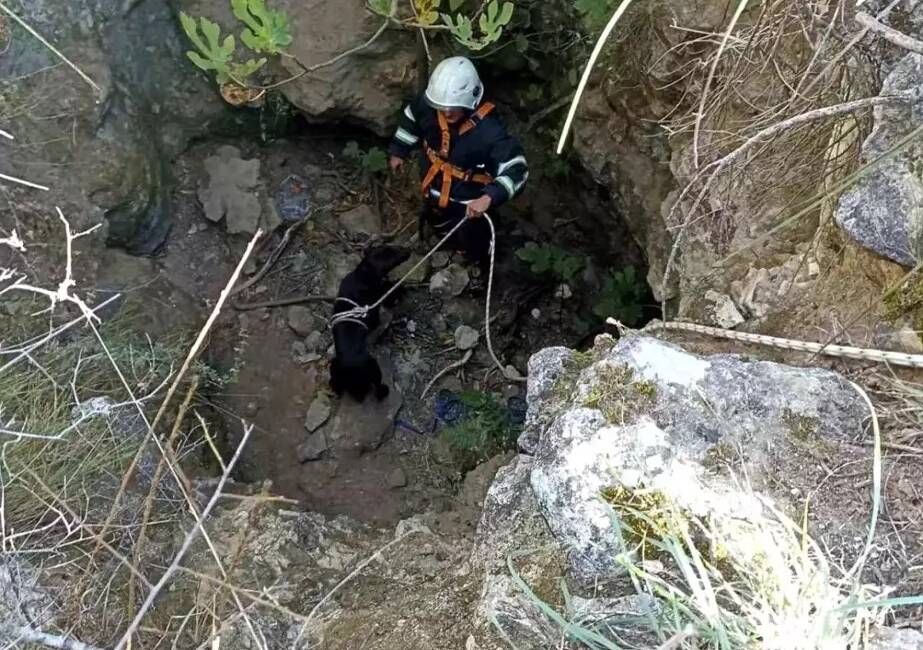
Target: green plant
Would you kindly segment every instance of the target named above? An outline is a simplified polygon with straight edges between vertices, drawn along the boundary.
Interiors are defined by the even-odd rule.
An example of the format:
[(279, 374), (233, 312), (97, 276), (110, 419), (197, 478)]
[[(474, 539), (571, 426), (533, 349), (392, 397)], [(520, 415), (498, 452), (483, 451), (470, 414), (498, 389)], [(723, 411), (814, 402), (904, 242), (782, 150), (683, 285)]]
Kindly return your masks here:
[(579, 272), (585, 268), (586, 263), (584, 258), (571, 253), (553, 245), (540, 245), (530, 241), (524, 247), (517, 250), (516, 254), (519, 259), (528, 264), (532, 273), (539, 275), (550, 273), (562, 282), (571, 282)]
[(231, 0), (232, 9), (236, 18), (247, 26), (241, 34), (241, 39), (246, 46), (255, 52), (276, 55), (281, 54), (284, 48), (291, 44), (293, 39), (289, 29), (286, 12), (269, 10), (266, 6), (265, 0)]
[(591, 29), (595, 29), (607, 20), (611, 15), (616, 3), (615, 0), (575, 0), (574, 6), (583, 19), (586, 26)]
[(508, 410), (491, 394), (478, 391), (462, 391), (459, 396), (465, 411), (460, 421), (442, 430), (441, 435), (451, 448), (462, 456), (463, 464), (473, 467), (480, 462), (506, 450), (514, 449), (521, 427), (513, 423)]
[(514, 7), (512, 2), (500, 2), (496, 0), (491, 0), (477, 18), (480, 34), (475, 34), (471, 18), (463, 14), (457, 14), (453, 17), (449, 14), (442, 14), (443, 21), (453, 36), (460, 44), (469, 49), (475, 51), (481, 50), (500, 39), (503, 33), (504, 27), (508, 25), (513, 17)]
[[(198, 67), (204, 71), (213, 73), (218, 84), (222, 86), (231, 82), (243, 87), (249, 87), (251, 77), (267, 63), (267, 58), (251, 58), (240, 61), (235, 59), (237, 43), (233, 34), (222, 37), (219, 25), (205, 17), (195, 18), (184, 12), (180, 12), (181, 27), (197, 50), (187, 52), (188, 58)], [(286, 12), (269, 10), (263, 0), (230, 0), (233, 14), (244, 26), (240, 39), (251, 52), (273, 55), (283, 54), (283, 48), (292, 43)]]
[(642, 283), (633, 266), (629, 265), (618, 271), (611, 272), (604, 281), (599, 300), (593, 308), (594, 314), (603, 320), (612, 316), (628, 326), (638, 325), (642, 316), (642, 304), (644, 289)]
[(357, 142), (349, 141), (343, 151), (343, 156), (349, 160), (357, 164), (363, 172), (369, 175), (379, 174), (387, 170), (388, 166), (388, 157), (386, 152), (378, 147), (372, 147), (366, 150), (361, 149)]
[[(423, 29), (446, 29), (459, 44), (472, 51), (482, 50), (488, 46), (500, 40), (506, 27), (511, 23), (515, 8), (512, 1), (488, 0), (470, 15), (462, 12), (466, 0), (447, 0), (447, 12), (440, 12), (443, 0), (411, 0), (414, 18), (400, 21), (403, 25)], [(391, 0), (367, 0), (367, 7), (374, 13), (381, 16), (394, 19), (398, 2)]]

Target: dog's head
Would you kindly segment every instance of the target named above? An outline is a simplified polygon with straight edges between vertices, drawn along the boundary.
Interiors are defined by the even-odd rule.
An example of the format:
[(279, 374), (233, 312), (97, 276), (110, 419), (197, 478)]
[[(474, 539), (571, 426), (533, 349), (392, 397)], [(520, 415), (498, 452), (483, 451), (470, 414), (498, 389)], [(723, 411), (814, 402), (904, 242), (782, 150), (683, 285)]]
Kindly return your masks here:
[(371, 274), (376, 277), (384, 278), (388, 273), (408, 259), (410, 255), (410, 251), (404, 248), (384, 245), (373, 247), (367, 251), (360, 265), (363, 271)]

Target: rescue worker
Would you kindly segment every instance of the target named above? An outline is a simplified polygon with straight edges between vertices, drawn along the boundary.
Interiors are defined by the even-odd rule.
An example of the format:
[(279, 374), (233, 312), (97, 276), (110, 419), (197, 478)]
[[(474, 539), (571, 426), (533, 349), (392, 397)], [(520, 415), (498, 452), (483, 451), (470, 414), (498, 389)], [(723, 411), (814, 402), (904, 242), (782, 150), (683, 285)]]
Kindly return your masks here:
[(528, 166), (521, 143), (509, 134), (497, 116), (493, 103), (483, 102), (484, 88), (473, 62), (463, 57), (451, 57), (438, 64), (431, 76), (425, 94), (406, 106), (389, 149), (391, 171), (400, 171), (406, 159), (419, 147), (424, 205), (421, 217), (421, 239), (423, 224), (428, 223), (441, 238), (462, 219), (469, 219), (446, 245), (463, 253), (467, 261), (480, 264), (482, 272), (489, 261), (490, 228), (482, 216), (489, 211), (493, 217), (497, 208), (521, 192), (528, 178)]

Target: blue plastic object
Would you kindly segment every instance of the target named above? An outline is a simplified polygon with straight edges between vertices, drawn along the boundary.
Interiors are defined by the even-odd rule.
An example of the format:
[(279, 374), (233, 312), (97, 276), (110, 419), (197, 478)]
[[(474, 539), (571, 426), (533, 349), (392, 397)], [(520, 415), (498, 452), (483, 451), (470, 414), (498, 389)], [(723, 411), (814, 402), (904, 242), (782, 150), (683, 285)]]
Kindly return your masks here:
[(282, 220), (291, 223), (301, 221), (308, 213), (310, 206), (310, 199), (307, 181), (302, 177), (294, 174), (289, 176), (280, 184), (276, 196), (276, 205), (278, 213)]

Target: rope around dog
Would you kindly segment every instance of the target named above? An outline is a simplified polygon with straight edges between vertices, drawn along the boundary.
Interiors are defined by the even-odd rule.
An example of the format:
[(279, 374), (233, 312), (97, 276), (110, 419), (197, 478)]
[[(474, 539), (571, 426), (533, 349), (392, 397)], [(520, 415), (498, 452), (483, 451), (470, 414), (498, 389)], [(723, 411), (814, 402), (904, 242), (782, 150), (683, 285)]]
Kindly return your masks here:
[[(878, 363), (887, 363), (904, 367), (923, 368), (923, 355), (839, 345), (827, 345), (818, 343), (731, 330), (678, 321), (665, 322), (655, 321), (642, 328), (641, 332), (649, 332), (661, 330), (686, 331), (724, 339), (741, 341), (775, 348), (805, 352), (839, 358), (845, 358)], [(611, 318), (606, 321), (622, 330), (626, 329), (618, 320)]]
[[(350, 322), (365, 325), (364, 320), (369, 312), (379, 307), (409, 278), (459, 230), (465, 223), (467, 219), (462, 219), (453, 226), (442, 239), (399, 280), (373, 304), (363, 306), (344, 298), (337, 299), (353, 304), (352, 308), (333, 315), (328, 322), (330, 329), (339, 323)], [(507, 367), (502, 364), (494, 352), (490, 331), (490, 306), (492, 293), (495, 261), (496, 234), (494, 225), (489, 215), (485, 213), (482, 218), (486, 219), (490, 227), (491, 237), (489, 252), (490, 256), (490, 261), (487, 292), (485, 304), (485, 333), (488, 351), (492, 359), (503, 376), (510, 381), (525, 382), (526, 378), (521, 376), (512, 366)]]

